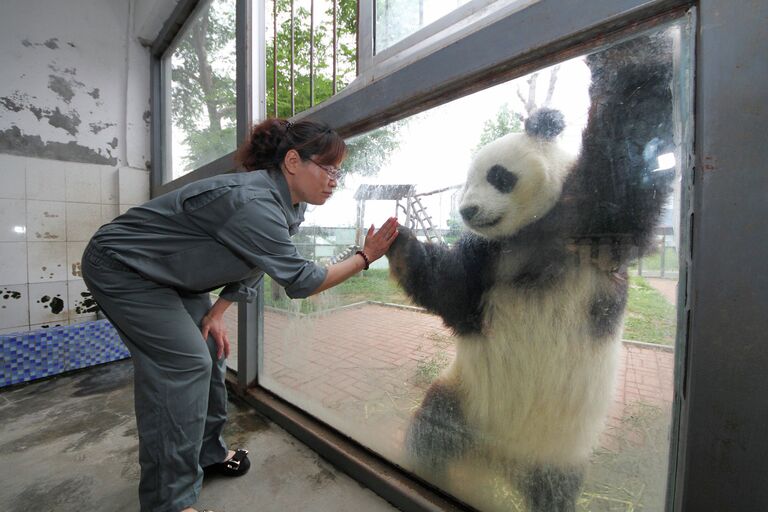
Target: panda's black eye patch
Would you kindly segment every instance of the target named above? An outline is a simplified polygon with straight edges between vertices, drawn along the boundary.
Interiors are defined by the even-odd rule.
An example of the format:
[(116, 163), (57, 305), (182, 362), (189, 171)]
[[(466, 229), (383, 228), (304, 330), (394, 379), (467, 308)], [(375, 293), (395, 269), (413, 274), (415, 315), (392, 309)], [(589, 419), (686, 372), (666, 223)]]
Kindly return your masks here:
[(504, 167), (498, 164), (491, 167), (487, 174), (487, 181), (500, 192), (505, 193), (510, 193), (514, 188), (518, 179), (516, 175), (509, 171)]

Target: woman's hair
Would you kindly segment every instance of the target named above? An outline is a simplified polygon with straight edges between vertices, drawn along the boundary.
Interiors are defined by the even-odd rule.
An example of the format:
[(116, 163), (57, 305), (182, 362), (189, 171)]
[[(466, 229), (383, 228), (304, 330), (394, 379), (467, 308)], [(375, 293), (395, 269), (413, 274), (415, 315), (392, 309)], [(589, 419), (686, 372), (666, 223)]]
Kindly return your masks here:
[(333, 130), (324, 123), (305, 120), (292, 123), (284, 119), (270, 118), (258, 124), (254, 125), (247, 139), (238, 149), (235, 155), (236, 164), (248, 170), (268, 169), (279, 170), (287, 152), (292, 149), (298, 152), (302, 160), (307, 160), (314, 155), (319, 163), (332, 165), (341, 161), (346, 155), (347, 148), (343, 139)]

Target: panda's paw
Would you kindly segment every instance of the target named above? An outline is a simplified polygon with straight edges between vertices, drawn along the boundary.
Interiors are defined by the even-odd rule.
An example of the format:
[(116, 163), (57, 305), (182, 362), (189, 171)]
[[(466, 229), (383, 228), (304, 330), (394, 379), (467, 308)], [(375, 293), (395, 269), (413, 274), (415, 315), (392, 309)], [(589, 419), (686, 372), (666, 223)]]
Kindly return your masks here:
[(415, 235), (411, 229), (405, 226), (398, 226), (399, 237), (408, 238), (415, 238)]
[(398, 230), (399, 233), (395, 240), (389, 248), (386, 254), (389, 264), (391, 274), (397, 278), (405, 275), (408, 264), (408, 248), (410, 244), (419, 243), (411, 229), (399, 225)]

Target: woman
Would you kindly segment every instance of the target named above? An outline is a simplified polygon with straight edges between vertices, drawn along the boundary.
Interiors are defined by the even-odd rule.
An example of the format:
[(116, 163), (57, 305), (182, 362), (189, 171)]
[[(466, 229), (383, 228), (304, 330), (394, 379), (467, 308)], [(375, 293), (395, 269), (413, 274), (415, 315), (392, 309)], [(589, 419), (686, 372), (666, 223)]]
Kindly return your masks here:
[[(326, 269), (301, 257), (291, 240), (303, 218), (306, 204), (322, 205), (331, 197), (339, 176), (338, 166), (347, 153), (343, 138), (323, 124), (269, 119), (254, 127), (249, 138), (237, 152), (237, 163), (251, 172), (227, 174), (197, 181), (131, 209), (95, 233), (84, 253), (82, 264), (84, 282), (131, 352), (135, 371), (135, 407), (138, 427), (141, 474), (139, 492), (142, 511), (172, 512), (192, 511), (201, 489), (204, 468), (232, 475), (244, 474), (250, 465), (246, 450), (230, 451), (221, 436), (226, 419), (225, 359), (230, 352), (223, 314), (233, 301), (254, 299), (255, 287), (266, 273), (293, 298), (307, 297), (336, 285), (364, 269), (384, 254), (397, 235), (397, 220), (390, 217), (376, 233), (371, 225), (363, 248), (355, 256)], [(224, 286), (212, 306), (208, 291)]]

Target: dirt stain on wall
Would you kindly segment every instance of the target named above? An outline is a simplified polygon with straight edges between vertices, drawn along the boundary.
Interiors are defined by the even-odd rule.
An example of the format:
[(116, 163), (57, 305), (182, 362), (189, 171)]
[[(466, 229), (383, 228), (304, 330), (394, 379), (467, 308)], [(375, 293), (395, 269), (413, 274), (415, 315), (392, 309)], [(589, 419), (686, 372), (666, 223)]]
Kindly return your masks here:
[[(26, 39), (22, 40), (21, 44), (26, 47), (44, 46), (52, 50), (56, 50), (60, 48), (58, 38), (51, 38), (42, 43), (34, 43)], [(75, 44), (70, 42), (66, 42), (70, 47), (75, 48)]]
[(99, 122), (97, 123), (89, 123), (90, 131), (95, 134), (97, 134), (103, 130), (110, 127), (115, 126), (116, 126), (116, 123), (109, 123)]
[(118, 161), (117, 157), (102, 154), (101, 150), (95, 151), (91, 148), (80, 145), (73, 141), (65, 143), (47, 141), (43, 142), (40, 136), (23, 134), (17, 126), (13, 126), (0, 132), (0, 152), (17, 155), (68, 161), (101, 164), (115, 166)]
[(6, 287), (2, 289), (2, 293), (0, 296), (2, 302), (0, 302), (0, 309), (7, 309), (7, 302), (21, 299), (22, 296), (21, 293), (16, 290), (11, 289)]
[(100, 310), (95, 300), (92, 296), (91, 293), (86, 291), (80, 293), (81, 297), (80, 299), (76, 299), (74, 307), (76, 313), (80, 314), (94, 313)]
[(55, 110), (49, 116), (49, 124), (54, 127), (63, 129), (71, 135), (75, 136), (78, 132), (77, 125), (78, 127), (81, 123), (80, 117), (76, 111), (72, 111), (70, 116), (63, 115), (57, 106)]
[(70, 103), (75, 94), (68, 80), (62, 77), (55, 75), (49, 75), (49, 81), (48, 88), (62, 98), (66, 103)]
[(57, 296), (53, 297), (46, 295), (42, 296), (37, 302), (38, 303), (43, 304), (43, 309), (50, 309), (53, 314), (60, 314), (64, 307), (64, 303), (59, 294)]
[[(47, 66), (49, 70), (47, 87), (53, 94), (43, 99), (44, 104), (36, 97), (19, 90), (6, 92), (5, 96), (0, 97), (0, 111), (23, 114), (25, 110), (33, 114), (40, 123), (46, 120), (50, 126), (60, 129), (73, 138), (79, 138), (82, 122), (81, 113), (71, 107), (72, 103), (76, 96), (86, 94), (91, 97), (87, 100), (96, 104), (90, 114), (103, 104), (100, 88), (89, 86), (76, 79), (77, 71), (75, 66), (67, 67), (57, 62), (58, 56), (47, 52), (77, 47), (74, 43), (61, 41), (57, 38), (51, 38), (39, 43), (26, 38), (20, 41), (22, 46), (33, 52), (39, 57), (41, 51), (53, 57)], [(22, 129), (12, 121), (0, 129), (0, 152), (16, 155), (66, 161), (90, 163), (114, 166), (118, 164), (118, 158), (112, 154), (117, 149), (118, 141), (116, 137), (101, 142), (96, 146), (88, 146), (76, 140), (65, 143), (43, 140), (45, 129), (40, 125), (40, 129), (27, 127)], [(95, 119), (87, 125), (93, 134), (98, 134), (105, 129), (117, 126), (117, 124), (103, 119)]]
[(27, 107), (22, 104), (18, 102), (24, 98), (20, 98), (17, 92), (13, 97), (0, 97), (0, 104), (10, 111), (15, 112), (19, 112)]

